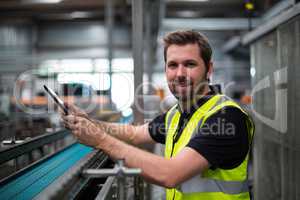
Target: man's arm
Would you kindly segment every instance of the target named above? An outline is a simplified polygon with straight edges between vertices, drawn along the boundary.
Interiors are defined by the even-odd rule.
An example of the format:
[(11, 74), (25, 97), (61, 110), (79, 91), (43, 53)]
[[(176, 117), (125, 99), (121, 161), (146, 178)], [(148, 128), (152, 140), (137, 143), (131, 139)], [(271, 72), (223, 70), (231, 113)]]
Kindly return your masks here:
[(155, 142), (151, 137), (148, 130), (148, 123), (146, 123), (142, 125), (137, 125), (125, 124), (113, 123), (105, 122), (93, 119), (92, 121), (103, 131), (108, 134), (113, 136), (125, 142), (129, 143), (133, 145), (138, 145), (151, 143), (154, 144)]
[(125, 162), (125, 165), (132, 168), (140, 168), (142, 171), (142, 176), (150, 182), (164, 187), (171, 188), (175, 187), (184, 181), (203, 171), (209, 167), (208, 161), (196, 151), (189, 147), (185, 147), (177, 156), (167, 159), (162, 157), (145, 151), (121, 141), (106, 133), (96, 125), (87, 119), (82, 117), (79, 117), (72, 115), (63, 116), (64, 122), (68, 125), (72, 132), (78, 139), (82, 143), (102, 150), (112, 158), (117, 160), (122, 158)]
[[(141, 125), (122, 124), (116, 123), (112, 123), (101, 121), (94, 119), (90, 118), (84, 111), (72, 104), (66, 103), (65, 104), (71, 114), (81, 117), (85, 118), (97, 125), (100, 129), (109, 134), (121, 140), (134, 145), (140, 145), (144, 144), (153, 143), (154, 145), (155, 142), (150, 135), (148, 129), (148, 123)], [(61, 114), (64, 115), (62, 111), (61, 110)], [(67, 124), (66, 127), (68, 128)]]
[(173, 188), (192, 177), (209, 168), (209, 162), (202, 156), (192, 148), (186, 147), (176, 156), (168, 159), (162, 157), (145, 151), (129, 145), (114, 138), (109, 136), (102, 139), (98, 139), (98, 144), (96, 147), (100, 149), (106, 153), (112, 158), (117, 160), (120, 159), (124, 159), (125, 165), (131, 168), (140, 168), (142, 171), (142, 176), (147, 180), (152, 183), (168, 188)]

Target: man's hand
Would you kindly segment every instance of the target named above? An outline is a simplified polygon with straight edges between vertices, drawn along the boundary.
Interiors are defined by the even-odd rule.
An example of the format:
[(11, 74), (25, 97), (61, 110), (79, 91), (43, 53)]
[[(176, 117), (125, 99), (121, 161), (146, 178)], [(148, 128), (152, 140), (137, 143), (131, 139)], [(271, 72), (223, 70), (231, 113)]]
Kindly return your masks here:
[(71, 130), (74, 135), (79, 141), (79, 142), (89, 146), (96, 147), (98, 146), (107, 134), (101, 130), (98, 126), (86, 118), (71, 114), (66, 116), (64, 115), (62, 116), (65, 127)]
[(86, 112), (85, 112), (81, 109), (73, 104), (72, 104), (65, 102), (64, 104), (68, 110), (69, 114), (71, 114), (76, 116), (85, 117), (83, 118), (88, 118), (88, 116)]

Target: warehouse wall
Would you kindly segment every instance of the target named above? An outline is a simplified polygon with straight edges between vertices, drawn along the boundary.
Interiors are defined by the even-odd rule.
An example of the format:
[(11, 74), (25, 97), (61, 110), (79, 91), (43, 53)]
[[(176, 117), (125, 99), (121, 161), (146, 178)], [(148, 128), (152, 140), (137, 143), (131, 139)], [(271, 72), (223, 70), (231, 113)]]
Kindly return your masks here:
[(18, 71), (19, 68), (25, 69), (31, 65), (31, 57), (34, 50), (34, 31), (32, 23), (16, 23), (14, 24), (4, 24), (0, 25), (0, 71), (4, 71), (11, 72)]
[[(38, 25), (38, 40), (37, 47), (40, 59), (63, 58), (89, 58), (93, 57), (102, 58), (106, 58), (108, 54), (107, 34), (107, 30), (104, 23), (91, 21), (87, 22), (54, 22), (42, 23)], [(113, 41), (114, 57), (131, 57), (131, 35), (129, 27), (125, 25), (120, 25), (116, 24), (113, 31)]]
[(255, 199), (260, 200), (270, 199), (275, 200), (294, 200), (300, 198), (300, 162), (299, 158), (300, 148), (300, 136), (297, 127), (300, 109), (299, 105), (300, 95), (299, 89), (300, 83), (300, 71), (299, 67), (300, 61), (300, 15), (282, 25), (272, 32), (258, 40), (251, 45), (251, 66), (255, 69), (256, 73), (253, 82), (253, 91), (257, 90), (254, 94), (253, 108), (256, 127), (256, 133), (254, 143), (254, 191)]
[[(5, 24), (0, 24), (0, 72), (20, 72), (35, 67), (33, 66), (43, 60), (49, 59), (70, 58), (106, 58), (108, 53), (107, 40), (107, 31), (104, 23), (98, 22), (58, 22), (36, 23), (34, 24), (30, 22), (13, 22)], [(131, 57), (131, 35), (129, 27), (125, 25), (117, 25), (117, 23), (113, 33), (113, 39), (114, 57)]]
[(10, 115), (9, 102), (10, 97), (13, 96), (13, 88), (15, 84), (15, 80), (20, 72), (28, 70), (32, 67), (32, 59), (35, 49), (34, 43), (35, 40), (34, 27), (32, 23), (24, 21), (17, 21), (9, 23), (10, 22), (0, 24), (0, 96), (1, 100), (0, 102), (1, 108), (0, 113), (5, 113), (6, 117)]

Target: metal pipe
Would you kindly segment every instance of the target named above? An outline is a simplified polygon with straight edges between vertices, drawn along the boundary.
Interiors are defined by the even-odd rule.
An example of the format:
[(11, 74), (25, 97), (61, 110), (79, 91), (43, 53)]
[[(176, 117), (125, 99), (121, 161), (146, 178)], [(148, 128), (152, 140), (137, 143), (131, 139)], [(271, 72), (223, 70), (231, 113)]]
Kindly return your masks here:
[(113, 0), (106, 0), (106, 10), (105, 14), (107, 30), (107, 35), (108, 41), (107, 45), (108, 51), (108, 56), (107, 54), (109, 65), (109, 80), (110, 84), (109, 91), (109, 97), (110, 105), (112, 105), (112, 97), (111, 93), (112, 85), (112, 68), (113, 50), (113, 36), (114, 18), (114, 9)]
[(111, 169), (89, 169), (85, 170), (82, 172), (84, 176), (91, 178), (97, 178), (104, 177), (115, 176), (117, 177), (118, 191), (118, 199), (121, 200), (125, 200), (127, 196), (125, 188), (126, 181), (126, 177), (132, 176), (136, 176), (140, 174), (141, 174), (141, 169), (129, 169), (124, 166), (124, 160), (118, 160), (115, 166), (115, 168)]
[(132, 3), (132, 30), (133, 28), (132, 35), (133, 54), (134, 64), (134, 86), (135, 92), (134, 115), (134, 121), (136, 124), (140, 124), (144, 123), (143, 106), (144, 108), (142, 94), (143, 96), (143, 88), (141, 85), (143, 81), (143, 0), (133, 0)]

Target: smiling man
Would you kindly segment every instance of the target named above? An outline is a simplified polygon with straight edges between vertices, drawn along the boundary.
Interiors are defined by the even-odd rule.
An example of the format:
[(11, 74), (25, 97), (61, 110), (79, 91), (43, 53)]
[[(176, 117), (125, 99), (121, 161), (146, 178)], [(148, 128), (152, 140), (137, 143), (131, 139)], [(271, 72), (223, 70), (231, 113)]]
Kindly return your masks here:
[[(166, 200), (173, 200), (189, 199), (212, 200), (229, 199), (243, 200), (250, 199), (247, 182), (247, 167), (254, 126), (250, 117), (237, 103), (224, 95), (216, 93), (213, 88), (209, 86), (209, 78), (212, 74), (213, 66), (211, 58), (212, 51), (207, 39), (199, 32), (190, 30), (172, 32), (165, 36), (164, 45), (165, 71), (169, 87), (173, 95), (178, 99), (178, 103), (165, 113), (158, 116), (149, 123), (137, 126), (102, 122), (91, 119), (83, 112), (72, 105), (68, 105), (72, 113), (67, 116), (63, 116), (65, 126), (70, 129), (80, 142), (102, 150), (114, 159), (124, 159), (126, 167), (142, 168), (142, 176), (148, 181), (166, 188)], [(165, 145), (165, 156), (163, 157), (150, 153), (136, 147), (138, 145), (157, 142)]]

